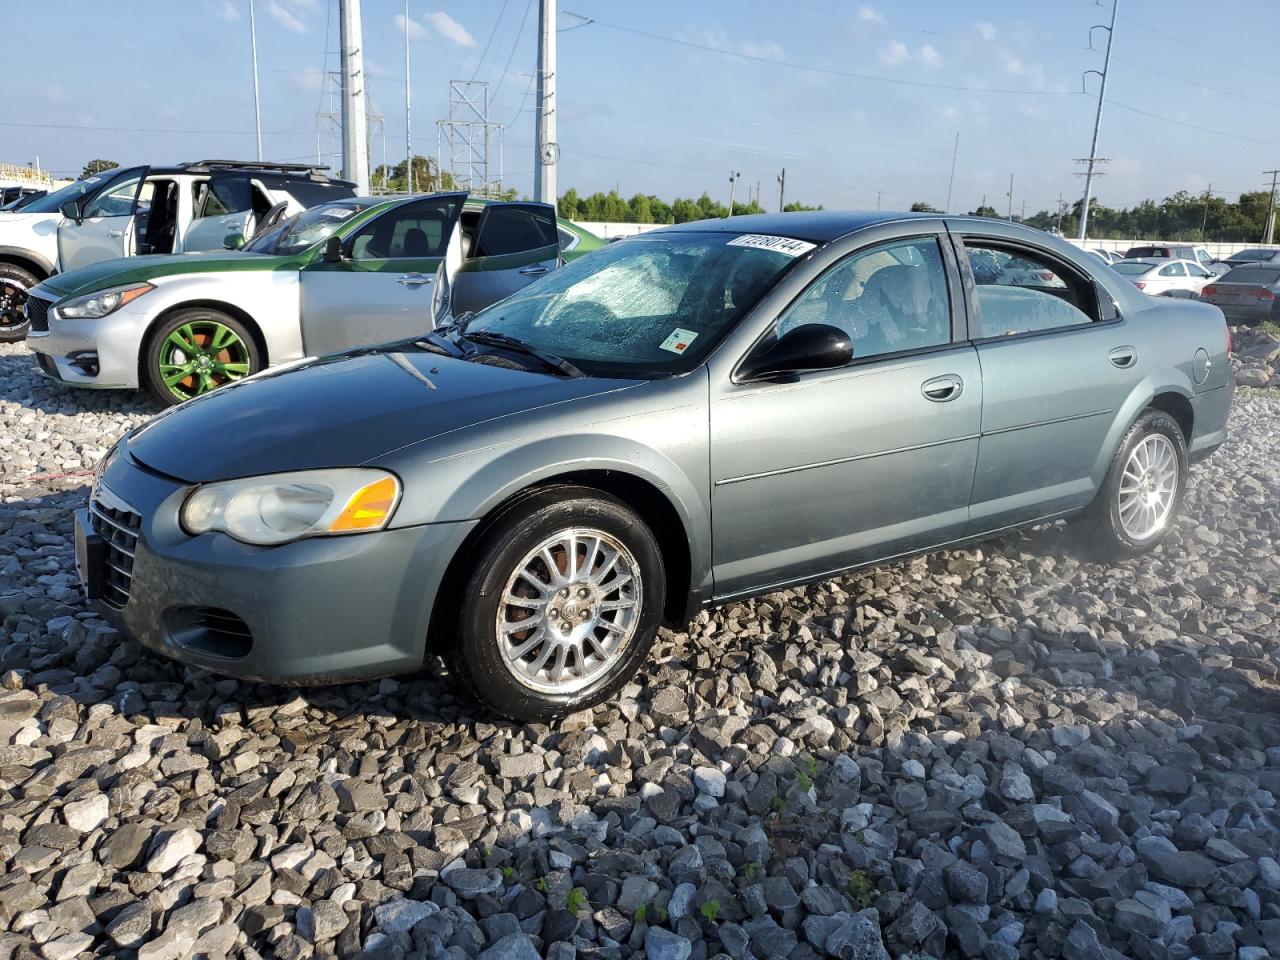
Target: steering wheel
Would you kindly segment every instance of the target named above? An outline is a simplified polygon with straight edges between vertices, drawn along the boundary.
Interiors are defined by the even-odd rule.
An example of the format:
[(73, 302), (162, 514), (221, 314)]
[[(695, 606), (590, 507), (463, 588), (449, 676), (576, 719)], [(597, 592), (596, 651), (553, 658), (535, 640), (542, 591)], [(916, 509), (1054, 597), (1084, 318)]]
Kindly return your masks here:
[(592, 300), (574, 300), (564, 305), (555, 315), (555, 322), (568, 327), (588, 327), (594, 328), (584, 334), (590, 339), (603, 340), (608, 338), (594, 335), (605, 331), (610, 325), (618, 320), (617, 315), (601, 302)]

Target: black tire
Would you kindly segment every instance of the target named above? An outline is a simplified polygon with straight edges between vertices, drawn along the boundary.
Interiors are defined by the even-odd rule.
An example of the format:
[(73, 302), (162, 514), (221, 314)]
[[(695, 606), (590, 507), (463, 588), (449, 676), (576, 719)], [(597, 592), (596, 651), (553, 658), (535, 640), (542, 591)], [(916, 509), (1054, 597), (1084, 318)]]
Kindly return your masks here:
[(9, 263), (0, 263), (0, 343), (15, 342), (25, 339), (29, 326), (23, 311), (28, 291), (39, 283), (39, 278), (23, 268)]
[[(1189, 464), (1185, 438), (1181, 428), (1167, 412), (1148, 408), (1133, 423), (1120, 442), (1098, 494), (1077, 525), (1084, 548), (1099, 559), (1116, 560), (1134, 557), (1151, 551), (1164, 539), (1176, 521), (1185, 493)], [(1125, 477), (1126, 466), (1137, 448), (1154, 435), (1163, 436), (1172, 448), (1176, 473), (1176, 485), (1169, 508), (1153, 532), (1138, 537), (1128, 530), (1121, 516), (1121, 485)]]
[[(606, 493), (583, 487), (561, 486), (536, 492), (497, 518), (472, 551), (469, 575), (462, 593), (453, 633), (443, 652), (451, 674), (494, 711), (521, 722), (544, 721), (606, 701), (631, 679), (647, 657), (657, 631), (665, 602), (665, 572), (660, 548), (651, 530), (630, 507)], [(509, 582), (531, 552), (559, 532), (575, 528), (600, 531), (625, 548), (639, 573), (639, 594), (633, 632), (619, 644), (613, 661), (600, 665), (593, 676), (588, 660), (576, 663), (585, 685), (567, 692), (533, 688), (507, 663), (501, 649), (497, 616)], [(622, 597), (621, 591), (609, 592), (612, 574), (604, 578), (597, 598)], [(503, 618), (524, 618), (512, 612), (522, 608), (503, 604)], [(555, 561), (563, 567), (565, 551), (552, 550)], [(535, 661), (542, 647), (537, 647), (525, 659)], [(530, 633), (512, 635), (515, 641), (525, 640)], [(589, 548), (583, 545), (580, 560), (585, 562)], [(601, 627), (605, 640), (613, 634)]]
[[(236, 339), (234, 347), (211, 355), (214, 363), (235, 362), (235, 374), (212, 370), (209, 375), (213, 388), (260, 371), (263, 367), (263, 360), (256, 339), (244, 323), (224, 312), (207, 307), (194, 307), (178, 310), (166, 316), (151, 332), (146, 341), (143, 363), (145, 382), (152, 394), (163, 403), (174, 406), (191, 396), (181, 396), (166, 384), (161, 366), (172, 361), (174, 357), (171, 346), (166, 345), (167, 338), (185, 326), (191, 326), (197, 338), (208, 337), (221, 326), (233, 333)], [(200, 373), (194, 373), (177, 384), (177, 390), (195, 395), (202, 391)]]

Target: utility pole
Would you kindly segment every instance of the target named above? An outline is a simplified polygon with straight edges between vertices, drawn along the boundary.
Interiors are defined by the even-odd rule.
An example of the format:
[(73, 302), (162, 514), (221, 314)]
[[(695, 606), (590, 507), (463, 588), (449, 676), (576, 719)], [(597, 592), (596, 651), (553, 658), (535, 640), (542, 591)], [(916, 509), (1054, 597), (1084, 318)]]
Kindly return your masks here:
[(1056, 223), (1056, 228), (1059, 236), (1061, 233), (1063, 209), (1064, 205), (1063, 195), (1061, 192), (1058, 199)]
[(877, 195), (876, 210), (879, 211), (881, 210), (881, 202), (882, 190), (877, 190)]
[[(1107, 30), (1108, 38), (1103, 69), (1100, 75), (1101, 79), (1091, 147), (1085, 179), (1085, 186), (1081, 213), (1079, 239), (1083, 241), (1087, 238), (1087, 229), (1095, 165), (1098, 161), (1097, 151), (1114, 36), (1119, 0), (1113, 0), (1113, 7), (1109, 26), (1096, 25), (1090, 28), (1090, 38), (1093, 30), (1100, 27)], [(1099, 71), (1086, 71), (1094, 73)]]
[(556, 129), (556, 0), (539, 0), (539, 37), (537, 75), (537, 117), (534, 200), (555, 206), (557, 202), (557, 164), (559, 153)]
[(259, 86), (258, 63), (256, 48), (256, 23), (254, 5), (254, 0), (249, 0), (252, 67), (254, 96), (257, 160), (262, 161), (263, 157)]
[(944, 208), (944, 212), (949, 212), (951, 203), (958, 152), (959, 132), (955, 134), (955, 141), (953, 149), (953, 156), (947, 194), (947, 199)]
[(1026, 222), (1026, 201), (1025, 196), (1022, 200), (1021, 212), (1020, 217), (1020, 222)]
[(1269, 206), (1263, 242), (1267, 244), (1273, 243), (1274, 230), (1276, 215), (1276, 198), (1277, 176), (1280, 170), (1264, 171), (1264, 175), (1270, 175), (1272, 179)]
[(728, 211), (728, 216), (733, 216), (734, 204), (734, 200), (736, 189), (736, 181), (741, 177), (741, 172), (730, 172), (729, 181), (731, 185), (730, 199)]
[(406, 159), (406, 189), (409, 194), (414, 193), (414, 176), (412, 164), (413, 156), (411, 142), (411, 97), (410, 74), (410, 13), (409, 0), (405, 0), (404, 26), (405, 88)]
[(979, 216), (986, 216), (982, 211), (987, 207), (986, 200), (986, 195), (984, 191), (982, 198), (979, 208)]
[(343, 176), (354, 182), (357, 195), (367, 195), (369, 191), (369, 175), (365, 79), (363, 65), (361, 10), (360, 0), (339, 0), (342, 93)]
[(779, 212), (784, 212), (785, 206), (784, 202), (785, 182), (785, 169), (784, 167), (776, 179), (779, 184)]
[(1009, 190), (1007, 194), (1008, 200), (1008, 214), (1007, 219), (1012, 221), (1013, 198), (1014, 194), (1014, 174), (1011, 173)]
[(1202, 219), (1201, 237), (1201, 241), (1204, 242), (1207, 229), (1207, 220), (1212, 194), (1212, 183), (1210, 182), (1206, 190), (1204, 211)]

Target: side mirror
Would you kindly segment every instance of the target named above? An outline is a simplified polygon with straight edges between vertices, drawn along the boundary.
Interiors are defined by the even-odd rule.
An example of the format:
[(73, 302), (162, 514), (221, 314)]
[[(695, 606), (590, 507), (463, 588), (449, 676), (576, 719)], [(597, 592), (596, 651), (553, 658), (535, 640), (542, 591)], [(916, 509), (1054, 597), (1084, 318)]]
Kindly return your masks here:
[(747, 358), (738, 371), (738, 378), (743, 382), (770, 379), (791, 380), (800, 372), (838, 368), (850, 362), (855, 354), (849, 337), (842, 329), (826, 324), (806, 324), (795, 328), (780, 337), (769, 347)]
[(1113, 297), (1101, 282), (1095, 281), (1095, 291), (1098, 303), (1099, 313), (1099, 319), (1104, 322), (1113, 321), (1119, 319), (1118, 307)]
[(224, 237), (223, 245), (226, 250), (234, 250), (238, 249), (246, 243), (244, 235), (240, 233), (231, 233)]
[(82, 214), (79, 204), (73, 200), (68, 200), (61, 205), (60, 211), (65, 218), (75, 221), (77, 225), (83, 222)]
[(323, 261), (333, 263), (342, 262), (345, 258), (342, 247), (342, 242), (340, 238), (336, 236), (331, 236), (326, 239), (322, 257)]

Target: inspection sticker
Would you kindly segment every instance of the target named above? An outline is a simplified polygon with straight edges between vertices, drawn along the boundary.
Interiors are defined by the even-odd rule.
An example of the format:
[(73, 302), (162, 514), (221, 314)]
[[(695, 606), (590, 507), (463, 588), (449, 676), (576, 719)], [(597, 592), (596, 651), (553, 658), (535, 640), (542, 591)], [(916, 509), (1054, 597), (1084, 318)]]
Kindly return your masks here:
[(815, 243), (779, 236), (747, 234), (736, 237), (725, 245), (748, 247), (770, 250), (792, 257), (797, 257), (815, 248)]
[(660, 345), (661, 349), (678, 354), (683, 354), (697, 336), (697, 332), (676, 328)]

